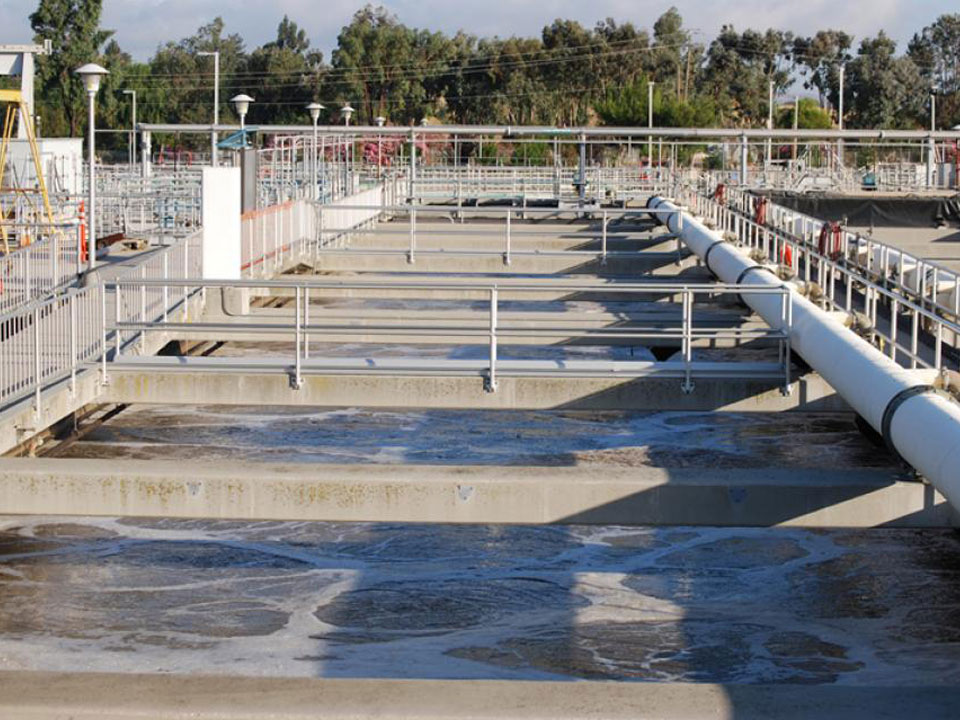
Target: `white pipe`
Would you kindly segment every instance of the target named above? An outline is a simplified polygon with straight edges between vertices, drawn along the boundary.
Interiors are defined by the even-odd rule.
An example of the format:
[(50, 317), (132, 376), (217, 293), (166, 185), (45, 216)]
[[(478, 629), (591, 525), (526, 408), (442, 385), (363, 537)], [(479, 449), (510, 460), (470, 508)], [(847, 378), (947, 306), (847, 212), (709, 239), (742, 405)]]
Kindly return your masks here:
[[(934, 485), (956, 509), (960, 509), (960, 404), (935, 393), (912, 371), (905, 369), (794, 290), (792, 294), (792, 325), (788, 328), (792, 348), (837, 391), (840, 396), (876, 430), (883, 435), (888, 445)], [(658, 215), (723, 282), (783, 288), (784, 282), (688, 214), (672, 203), (661, 198), (651, 198), (647, 207), (675, 212)], [(773, 328), (783, 328), (781, 299), (773, 295), (747, 294), (743, 300)]]

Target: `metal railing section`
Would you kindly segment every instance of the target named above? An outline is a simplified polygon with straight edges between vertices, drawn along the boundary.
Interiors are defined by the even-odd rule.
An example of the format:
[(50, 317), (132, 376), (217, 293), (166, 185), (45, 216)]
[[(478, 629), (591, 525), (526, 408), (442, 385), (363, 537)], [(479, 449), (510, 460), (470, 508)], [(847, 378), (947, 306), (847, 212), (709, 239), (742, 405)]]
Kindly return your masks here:
[(72, 290), (60, 296), (27, 306), (0, 316), (0, 403), (5, 404), (33, 395), (36, 411), (40, 408), (41, 390), (69, 378), (71, 393), (76, 391), (76, 376), (84, 367), (101, 359), (105, 345), (103, 333), (104, 323), (104, 291), (99, 285)]
[[(822, 292), (821, 305), (849, 315), (861, 311), (870, 323), (864, 334), (874, 337), (891, 358), (911, 368), (952, 369), (960, 367), (960, 278), (957, 273), (931, 262), (922, 260), (889, 245), (849, 232), (842, 232), (837, 251), (821, 252), (819, 237), (823, 222), (778, 206), (768, 206), (768, 223), (761, 225), (752, 220), (752, 195), (734, 190), (726, 205), (689, 188), (680, 195), (695, 213), (709, 220), (725, 236), (751, 249), (759, 259), (785, 267), (791, 274), (807, 283), (815, 283)], [(930, 346), (925, 353), (921, 335), (926, 336)], [(906, 328), (901, 329), (902, 315), (907, 315)]]
[[(482, 375), (487, 391), (496, 391), (498, 376), (600, 377), (638, 377), (655, 375), (680, 378), (682, 392), (694, 392), (697, 377), (753, 379), (776, 379), (787, 394), (791, 386), (789, 333), (792, 325), (792, 292), (785, 286), (777, 288), (721, 284), (651, 283), (541, 282), (501, 284), (463, 280), (374, 282), (305, 280), (299, 281), (145, 281), (132, 278), (106, 284), (121, 297), (139, 297), (149, 290), (178, 291), (247, 287), (283, 289), (294, 296), (293, 322), (268, 323), (202, 322), (168, 314), (145, 321), (137, 311), (121, 313), (106, 325), (105, 333), (125, 334), (194, 332), (213, 333), (219, 336), (255, 331), (264, 335), (264, 342), (274, 341), (278, 335), (294, 336), (294, 356), (257, 363), (257, 372), (287, 372), (293, 387), (300, 388), (305, 372), (353, 374)], [(632, 328), (628, 326), (587, 327), (544, 325), (513, 325), (502, 319), (499, 296), (502, 290), (517, 294), (541, 292), (552, 285), (574, 292), (600, 291), (625, 297), (655, 294), (681, 297), (681, 316), (679, 324), (658, 323), (656, 327)], [(488, 297), (485, 328), (475, 323), (426, 324), (397, 319), (394, 312), (376, 324), (331, 323), (311, 316), (311, 298), (326, 289), (372, 289), (412, 293), (414, 297), (426, 290), (447, 289), (480, 291)], [(364, 358), (312, 358), (311, 343), (331, 334), (473, 337), (489, 346), (485, 362), (411, 358), (400, 364), (390, 363), (379, 365)], [(559, 335), (581, 339), (646, 341), (668, 339), (678, 341), (681, 356), (675, 361), (506, 361), (499, 357), (498, 345), (507, 338)], [(772, 294), (781, 297), (781, 320), (777, 328), (698, 326), (695, 317), (696, 298), (729, 295)], [(775, 342), (778, 349), (777, 362), (709, 362), (693, 360), (694, 343), (703, 340), (713, 341), (730, 338), (742, 343), (757, 340)], [(193, 358), (182, 368), (230, 371), (250, 368), (250, 360), (217, 358), (217, 362), (204, 367), (202, 359)], [(121, 363), (124, 357), (122, 345), (118, 342), (112, 361)], [(137, 368), (149, 367), (151, 358), (139, 358)], [(166, 360), (159, 359), (158, 366), (170, 367)]]
[(82, 271), (85, 258), (81, 257), (80, 236), (80, 227), (76, 222), (53, 227), (46, 238), (0, 257), (0, 314), (8, 312), (25, 304), (47, 296), (75, 282)]
[[(616, 251), (609, 248), (610, 234), (623, 234), (623, 229), (610, 224), (616, 221), (631, 218), (646, 219), (654, 210), (635, 208), (601, 208), (587, 207), (575, 210), (560, 210), (553, 208), (494, 205), (475, 207), (405, 204), (366, 205), (359, 203), (363, 195), (356, 197), (357, 203), (317, 207), (322, 223), (324, 241), (319, 244), (318, 255), (338, 253), (389, 255), (404, 255), (412, 265), (418, 255), (471, 256), (500, 256), (507, 267), (516, 256), (559, 257), (576, 257), (595, 258), (604, 266), (610, 257), (651, 257), (657, 254), (644, 250)], [(599, 225), (595, 231), (577, 231), (577, 239), (581, 241), (596, 241), (599, 246), (596, 250), (552, 250), (516, 248), (520, 241), (556, 236), (556, 230), (542, 230), (534, 226), (514, 227), (514, 220), (525, 220), (529, 218), (572, 217)], [(386, 237), (402, 235), (408, 238), (407, 248), (347, 247), (349, 238), (369, 234)], [(497, 231), (487, 226), (464, 223), (469, 218), (501, 223), (501, 249), (481, 249), (472, 244), (475, 239), (496, 237)], [(439, 236), (449, 242), (441, 248), (425, 249), (418, 247), (418, 238)], [(407, 228), (393, 228), (386, 224), (375, 225), (372, 221), (379, 218), (406, 219)], [(666, 254), (679, 261), (683, 254), (682, 245), (677, 239), (677, 249)], [(437, 228), (436, 220), (456, 221)], [(674, 236), (663, 235), (653, 239), (666, 241)]]

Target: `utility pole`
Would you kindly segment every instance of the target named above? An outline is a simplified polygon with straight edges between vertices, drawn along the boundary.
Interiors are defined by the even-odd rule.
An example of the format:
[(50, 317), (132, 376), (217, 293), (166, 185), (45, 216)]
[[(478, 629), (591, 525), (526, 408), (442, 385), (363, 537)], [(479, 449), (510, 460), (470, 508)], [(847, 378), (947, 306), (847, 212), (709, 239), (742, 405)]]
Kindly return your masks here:
[(136, 149), (137, 108), (137, 92), (133, 90), (123, 90), (124, 95), (132, 96), (132, 112), (131, 127), (129, 143), (129, 161), (131, 168), (135, 171), (137, 163), (136, 158), (137, 154)]
[(209, 56), (214, 58), (214, 103), (213, 122), (214, 128), (211, 133), (211, 165), (215, 168), (218, 164), (218, 134), (215, 128), (219, 123), (219, 83), (220, 55), (219, 51), (205, 51), (198, 53), (198, 56)]

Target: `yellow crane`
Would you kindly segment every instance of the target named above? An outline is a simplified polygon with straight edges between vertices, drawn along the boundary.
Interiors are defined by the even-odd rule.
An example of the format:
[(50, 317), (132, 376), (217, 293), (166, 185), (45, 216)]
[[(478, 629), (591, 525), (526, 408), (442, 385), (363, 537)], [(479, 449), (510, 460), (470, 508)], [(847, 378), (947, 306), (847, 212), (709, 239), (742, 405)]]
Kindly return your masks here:
[[(41, 160), (29, 108), (20, 90), (0, 89), (0, 105), (5, 106), (5, 118), (2, 139), (0, 143), (0, 180), (6, 172), (8, 152), (18, 113), (29, 143), (34, 164), (38, 187), (47, 221), (53, 227), (54, 220), (48, 192), (45, 183)], [(2, 237), (4, 253), (10, 253), (8, 225), (6, 214), (0, 211), (0, 233)], [(26, 193), (26, 188), (12, 188), (15, 193)], [(23, 244), (30, 244), (29, 235), (25, 235)]]

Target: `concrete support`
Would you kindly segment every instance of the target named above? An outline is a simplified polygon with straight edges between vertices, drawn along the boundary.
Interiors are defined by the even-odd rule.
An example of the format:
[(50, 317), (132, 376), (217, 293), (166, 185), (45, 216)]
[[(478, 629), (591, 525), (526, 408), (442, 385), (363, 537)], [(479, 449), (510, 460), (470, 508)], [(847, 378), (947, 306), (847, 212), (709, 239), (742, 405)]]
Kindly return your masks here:
[(71, 515), (307, 521), (568, 524), (848, 527), (897, 526), (909, 527), (957, 526), (960, 518), (933, 489), (920, 483), (899, 481), (892, 470), (748, 469), (666, 468), (590, 465), (563, 467), (513, 467), (260, 464), (232, 463), (191, 463), (187, 472), (181, 462), (110, 460), (1, 459), (0, 464), (0, 505), (6, 514)]
[(223, 168), (203, 167), (202, 176), (203, 279), (241, 279), (241, 243), (242, 237), (241, 214), (241, 177), (239, 168)]
[[(186, 368), (178, 358), (147, 358), (143, 361), (130, 357), (123, 368), (111, 364), (110, 382), (100, 399), (104, 402), (155, 404), (413, 408), (436, 409), (510, 409), (667, 410), (763, 412), (798, 410), (822, 412), (845, 411), (849, 409), (817, 375), (809, 375), (797, 381), (797, 389), (790, 397), (781, 394), (782, 379), (741, 380), (697, 378), (696, 392), (681, 394), (677, 377), (650, 377), (626, 378), (560, 376), (550, 377), (514, 377), (503, 368), (496, 393), (483, 392), (482, 362), (462, 361), (473, 370), (464, 369), (459, 376), (428, 371), (426, 376), (387, 368), (382, 375), (370, 372), (311, 374), (310, 362), (303, 365), (303, 385), (297, 389), (290, 388), (290, 375), (282, 371), (283, 361), (272, 360), (269, 368), (252, 362), (231, 370), (221, 366), (208, 371)], [(374, 368), (388, 361), (360, 360), (356, 361)], [(294, 359), (291, 351), (289, 362), (292, 368)], [(144, 369), (134, 369), (142, 361)]]

